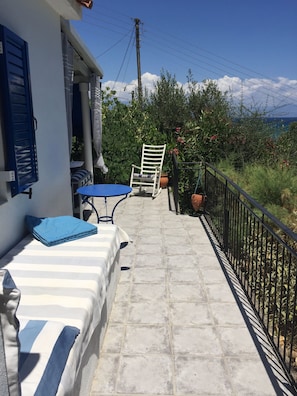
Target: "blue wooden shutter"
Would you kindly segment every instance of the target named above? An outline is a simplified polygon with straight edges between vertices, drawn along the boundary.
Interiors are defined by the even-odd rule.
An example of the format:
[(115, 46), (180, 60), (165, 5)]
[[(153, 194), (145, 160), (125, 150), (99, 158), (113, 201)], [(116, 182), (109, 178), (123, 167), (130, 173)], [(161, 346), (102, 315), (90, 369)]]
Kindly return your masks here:
[(0, 25), (0, 91), (2, 106), (2, 112), (5, 141), (6, 165), (7, 170), (15, 172), (15, 181), (10, 182), (12, 197), (28, 189), (32, 184), (38, 180), (37, 158), (36, 149), (33, 111), (30, 81), (28, 53), (28, 47), (26, 42), (5, 27)]

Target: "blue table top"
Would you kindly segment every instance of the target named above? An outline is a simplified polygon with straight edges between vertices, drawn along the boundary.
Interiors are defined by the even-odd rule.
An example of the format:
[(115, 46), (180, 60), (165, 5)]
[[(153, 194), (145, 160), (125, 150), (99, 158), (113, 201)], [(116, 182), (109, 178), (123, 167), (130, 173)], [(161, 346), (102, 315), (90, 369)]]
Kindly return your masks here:
[(92, 185), (89, 185), (78, 188), (77, 191), (80, 194), (84, 196), (95, 197), (113, 197), (118, 196), (125, 195), (129, 194), (132, 190), (133, 189), (129, 186), (120, 184), (96, 184)]

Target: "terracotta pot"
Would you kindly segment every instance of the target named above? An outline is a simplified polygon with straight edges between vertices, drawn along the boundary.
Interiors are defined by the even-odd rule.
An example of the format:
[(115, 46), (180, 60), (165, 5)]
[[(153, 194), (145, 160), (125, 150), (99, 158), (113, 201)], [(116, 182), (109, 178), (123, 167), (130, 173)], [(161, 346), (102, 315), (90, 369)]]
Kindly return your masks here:
[(161, 175), (160, 180), (160, 187), (162, 188), (166, 188), (168, 184), (169, 180), (169, 179), (168, 175)]
[(205, 199), (205, 195), (201, 194), (192, 194), (191, 199), (192, 206), (195, 212), (196, 210), (196, 212), (204, 205)]

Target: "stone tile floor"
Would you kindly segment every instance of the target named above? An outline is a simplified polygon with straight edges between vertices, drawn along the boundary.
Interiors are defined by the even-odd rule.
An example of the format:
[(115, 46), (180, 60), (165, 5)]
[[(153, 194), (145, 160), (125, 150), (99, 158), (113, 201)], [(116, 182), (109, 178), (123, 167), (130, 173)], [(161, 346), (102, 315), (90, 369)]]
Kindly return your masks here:
[[(90, 396), (174, 395), (178, 396), (195, 395), (224, 395), (253, 396), (290, 395), (294, 394), (265, 336), (225, 258), (209, 231), (203, 218), (178, 215), (169, 210), (167, 193), (165, 189), (154, 201), (149, 197), (132, 196), (120, 203), (115, 212), (115, 222), (127, 232), (134, 241), (121, 251), (121, 277)], [(97, 208), (102, 212), (102, 202), (98, 198), (95, 202)], [(93, 214), (89, 221), (96, 221)], [(111, 199), (109, 211), (114, 203)]]

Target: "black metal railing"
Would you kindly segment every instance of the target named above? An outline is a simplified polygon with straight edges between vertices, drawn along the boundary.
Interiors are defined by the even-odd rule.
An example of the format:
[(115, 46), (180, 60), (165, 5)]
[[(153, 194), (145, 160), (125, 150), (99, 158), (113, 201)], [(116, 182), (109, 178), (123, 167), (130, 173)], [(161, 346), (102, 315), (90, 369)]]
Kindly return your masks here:
[[(204, 215), (214, 234), (221, 246), (267, 334), (285, 370), (290, 378), (295, 388), (297, 383), (297, 254), (297, 234), (288, 228), (227, 177), (213, 166), (205, 162), (203, 174), (203, 182), (207, 200)], [(173, 157), (173, 189), (176, 213), (179, 213), (180, 187), (182, 181), (179, 177), (182, 169), (189, 164), (179, 164), (177, 160)]]
[[(195, 189), (195, 185), (202, 169), (204, 169), (203, 161), (195, 162), (179, 162), (175, 153), (172, 153), (172, 174), (171, 183), (176, 214), (180, 213), (184, 213), (184, 209), (186, 209), (189, 205), (191, 200), (191, 196)], [(203, 181), (199, 187), (200, 191), (198, 192), (204, 193), (205, 188)], [(182, 180), (184, 182), (182, 184), (178, 181)]]

